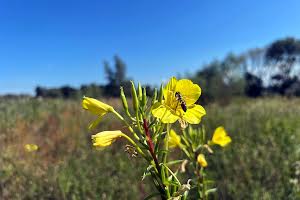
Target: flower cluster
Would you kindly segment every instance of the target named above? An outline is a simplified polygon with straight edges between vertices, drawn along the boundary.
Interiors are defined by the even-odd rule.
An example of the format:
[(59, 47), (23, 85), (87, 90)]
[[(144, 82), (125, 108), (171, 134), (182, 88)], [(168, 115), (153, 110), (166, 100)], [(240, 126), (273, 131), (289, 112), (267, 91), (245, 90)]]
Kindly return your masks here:
[[(89, 126), (90, 131), (100, 123), (103, 116), (110, 113), (122, 122), (127, 127), (128, 131), (123, 132), (119, 130), (106, 130), (92, 135), (92, 142), (94, 147), (99, 148), (103, 148), (109, 146), (118, 138), (125, 138), (131, 145), (126, 145), (127, 149), (131, 149), (143, 158), (149, 165), (146, 169), (143, 178), (149, 177), (153, 179), (153, 183), (162, 199), (186, 199), (193, 195), (191, 188), (197, 188), (198, 193), (196, 195), (198, 199), (205, 199), (211, 189), (206, 185), (204, 169), (210, 165), (205, 158), (213, 153), (212, 146), (217, 145), (224, 147), (231, 142), (231, 138), (227, 134), (223, 127), (218, 127), (213, 134), (211, 140), (207, 141), (205, 137), (205, 129), (194, 129), (188, 124), (199, 124), (206, 113), (205, 109), (201, 105), (196, 104), (201, 94), (201, 88), (190, 80), (186, 79), (178, 80), (173, 76), (166, 85), (161, 87), (159, 91), (155, 90), (151, 100), (151, 102), (144, 87), (143, 89), (139, 83), (137, 89), (132, 81), (131, 84), (132, 109), (131, 113), (129, 104), (121, 86), (120, 96), (126, 116), (122, 116), (111, 106), (98, 100), (84, 96), (82, 103), (82, 107), (98, 117)], [(175, 147), (182, 151), (185, 158), (177, 160), (169, 160), (168, 155)], [(182, 180), (180, 173), (186, 167), (192, 167), (195, 174), (187, 180)], [(177, 134), (175, 130), (180, 130), (182, 134)], [(174, 168), (173, 164), (182, 166)], [(156, 193), (150, 195), (152, 198)], [(124, 133), (129, 131), (129, 135)]]

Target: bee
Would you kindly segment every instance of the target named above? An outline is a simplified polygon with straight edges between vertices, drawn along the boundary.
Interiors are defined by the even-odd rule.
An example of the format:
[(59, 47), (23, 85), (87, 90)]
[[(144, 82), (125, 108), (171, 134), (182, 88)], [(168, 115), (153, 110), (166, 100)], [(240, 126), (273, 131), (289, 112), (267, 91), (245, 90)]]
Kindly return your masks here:
[(180, 92), (176, 92), (175, 95), (176, 99), (180, 105), (183, 111), (186, 112), (187, 111), (187, 107), (186, 104), (181, 95)]

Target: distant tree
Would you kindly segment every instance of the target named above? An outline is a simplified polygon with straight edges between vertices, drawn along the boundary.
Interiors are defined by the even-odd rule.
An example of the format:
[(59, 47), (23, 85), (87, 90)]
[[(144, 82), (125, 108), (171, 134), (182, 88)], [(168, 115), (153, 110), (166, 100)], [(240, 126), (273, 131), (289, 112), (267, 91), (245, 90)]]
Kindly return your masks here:
[(56, 88), (49, 88), (51, 89), (47, 89), (46, 92), (45, 97), (50, 98), (62, 98), (62, 94), (60, 89)]
[(129, 81), (126, 78), (126, 64), (122, 61), (120, 57), (116, 56), (114, 56), (114, 69), (113, 69), (106, 60), (104, 63), (104, 68), (106, 75), (106, 76), (108, 83), (105, 87), (105, 94), (108, 96), (119, 96), (119, 90), (121, 85), (129, 85)]
[[(233, 93), (243, 93), (243, 84), (241, 85), (241, 81), (243, 78), (243, 71), (245, 67), (245, 59), (243, 55), (236, 55), (232, 53), (229, 53), (221, 63), (221, 72), (223, 75), (224, 82), (231, 87), (232, 94)], [(236, 86), (241, 86), (239, 87), (237, 88)], [(238, 85), (235, 84), (239, 83), (238, 84)], [(235, 91), (237, 90), (239, 90), (239, 91)]]
[(270, 72), (272, 71), (269, 67), (265, 62), (265, 55), (266, 49), (264, 48), (254, 48), (256, 49), (251, 49), (245, 53), (244, 52), (245, 64), (244, 74), (249, 73), (261, 79), (266, 82), (268, 82)]
[(116, 84), (119, 85), (120, 85), (125, 82), (126, 78), (126, 64), (122, 61), (120, 57), (116, 56), (114, 57), (115, 63), (115, 76)]
[(298, 96), (299, 98), (300, 94), (300, 82), (298, 78), (296, 77), (295, 77), (288, 83), (290, 84), (288, 88), (287, 90), (286, 88), (285, 95), (288, 96)]
[(197, 72), (196, 76), (192, 77), (193, 81), (197, 83), (201, 86), (202, 90), (202, 96), (201, 100), (204, 103), (212, 101), (220, 97), (223, 93), (222, 89), (224, 89), (225, 85), (221, 74), (219, 70), (220, 70), (220, 62), (216, 60), (202, 67), (202, 69)]
[(244, 74), (244, 79), (245, 83), (244, 88), (245, 95), (249, 97), (258, 97), (262, 95), (264, 90), (264, 83), (266, 84), (269, 82), (270, 78), (270, 72), (272, 71), (265, 62), (265, 55), (266, 49), (264, 48), (255, 48), (249, 50), (245, 53), (243, 54), (245, 59), (245, 63), (243, 72)]
[(62, 97), (62, 93), (61, 93), (60, 89), (56, 88), (46, 88), (38, 86), (38, 88), (37, 86), (35, 90), (36, 94), (36, 97), (53, 98), (60, 98)]
[(257, 76), (252, 74), (248, 72), (246, 72), (245, 75), (245, 79), (246, 83), (245, 88), (245, 94), (250, 97), (258, 97), (262, 95), (263, 89), (263, 84), (261, 78), (257, 77)]
[(37, 94), (34, 96), (39, 97), (44, 97), (45, 93), (45, 89), (39, 86), (37, 86), (35, 90), (35, 94)]
[(293, 70), (296, 65), (300, 63), (300, 40), (293, 38), (289, 37), (284, 39), (278, 40), (274, 42), (268, 47), (266, 52), (265, 59), (266, 63), (272, 67), (274, 72), (272, 76), (272, 85), (270, 86), (273, 92), (277, 92), (285, 96), (288, 91), (289, 95), (291, 91), (290, 87), (295, 87), (295, 83), (298, 81), (298, 77), (292, 74)]
[(79, 97), (79, 93), (78, 90), (69, 86), (63, 86), (59, 88), (46, 88), (38, 86), (35, 90), (36, 94), (35, 96), (37, 97), (52, 98), (59, 98), (72, 99), (77, 98)]
[(104, 68), (106, 76), (107, 82), (108, 80), (108, 85), (116, 85), (116, 79), (115, 74), (113, 70), (110, 66), (108, 62), (106, 61), (104, 61)]
[(69, 86), (61, 86), (63, 87), (59, 88), (61, 93), (61, 96), (66, 99), (76, 98), (78, 95), (77, 91), (76, 89)]
[(289, 37), (284, 39), (278, 40), (272, 43), (267, 49), (265, 57), (267, 63), (271, 64), (275, 67), (279, 69), (282, 76), (289, 77), (293, 67), (296, 63), (299, 63), (300, 53), (300, 40), (295, 40), (297, 39)]
[(99, 85), (92, 83), (93, 84), (86, 85), (82, 85), (80, 88), (80, 93), (81, 95), (79, 96), (87, 96), (97, 98), (101, 97), (103, 94), (104, 86)]
[(228, 54), (224, 60), (220, 61), (216, 60), (202, 67), (202, 69), (197, 72), (195, 76), (192, 77), (193, 80), (201, 86), (203, 94), (201, 100), (205, 102), (210, 102), (215, 100), (222, 103), (226, 103), (230, 100), (232, 96), (239, 95), (244, 95), (244, 83), (242, 70), (244, 67), (244, 58), (241, 56), (237, 56), (233, 54)]

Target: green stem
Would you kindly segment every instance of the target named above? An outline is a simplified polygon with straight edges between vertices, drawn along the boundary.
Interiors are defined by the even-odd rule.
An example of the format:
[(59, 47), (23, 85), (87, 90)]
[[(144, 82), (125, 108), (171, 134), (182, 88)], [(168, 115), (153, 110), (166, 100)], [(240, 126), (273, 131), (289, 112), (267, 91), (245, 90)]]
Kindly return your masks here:
[(113, 112), (116, 116), (118, 118), (124, 123), (125, 123), (125, 124), (129, 130), (133, 135), (136, 139), (140, 141), (140, 139), (136, 133), (135, 133), (133, 129), (129, 124), (119, 113), (114, 110)]
[[(171, 126), (171, 124), (167, 124), (167, 131), (166, 136), (164, 140), (164, 151), (162, 161), (163, 161), (163, 165), (167, 163), (167, 157), (169, 148), (168, 143), (169, 139), (169, 135)], [(162, 172), (161, 177), (162, 175), (162, 180), (167, 180), (168, 176), (168, 169), (167, 171), (165, 167), (163, 169), (162, 167)], [(170, 194), (169, 188), (167, 185), (165, 191), (166, 189), (167, 198), (170, 198), (171, 195)]]
[(130, 137), (125, 134), (122, 134), (122, 136), (126, 138), (137, 150), (147, 161), (148, 159), (146, 156), (140, 148)]
[(140, 132), (140, 134), (144, 134), (143, 133), (140, 123), (140, 119), (138, 115), (138, 111), (136, 114), (136, 121), (138, 129)]
[(178, 178), (177, 177), (167, 165), (163, 164), (162, 164), (171, 174), (175, 179), (179, 186), (181, 186), (181, 184)]
[(167, 124), (167, 131), (164, 141), (165, 149), (164, 149), (165, 151), (163, 155), (163, 162), (164, 164), (167, 163), (167, 156), (169, 148), (168, 143), (169, 139), (169, 135), (171, 126), (171, 124)]
[[(205, 187), (205, 180), (204, 179), (206, 178), (203, 175), (201, 176), (201, 180), (202, 180), (202, 195), (203, 195), (203, 198), (205, 200), (208, 199), (206, 198), (206, 194), (205, 194), (206, 187)], [(202, 172), (202, 170), (201, 171)], [(203, 173), (202, 174), (203, 174)]]
[[(125, 123), (129, 130), (138, 141), (140, 141), (140, 139), (134, 131), (133, 129), (128, 123), (118, 112), (114, 111), (113, 112), (121, 121)], [(150, 160), (147, 157), (140, 148), (131, 138), (124, 134), (124, 136), (129, 142), (133, 144), (139, 153), (147, 160)]]
[(181, 148), (186, 155), (189, 159), (193, 159), (192, 158), (190, 154), (185, 147), (183, 147)]

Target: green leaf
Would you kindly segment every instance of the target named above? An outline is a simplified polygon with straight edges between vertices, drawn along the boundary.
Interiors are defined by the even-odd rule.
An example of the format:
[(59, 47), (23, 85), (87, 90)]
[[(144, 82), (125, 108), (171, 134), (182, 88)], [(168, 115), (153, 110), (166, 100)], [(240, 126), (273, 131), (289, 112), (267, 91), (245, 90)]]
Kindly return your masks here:
[(182, 185), (179, 185), (177, 181), (173, 181), (169, 180), (168, 183), (168, 185), (180, 186)]
[(211, 188), (213, 189), (209, 189), (205, 191), (205, 195), (207, 195), (211, 193), (213, 193), (217, 191), (217, 188)]
[(168, 170), (172, 175), (175, 179), (179, 185), (180, 187), (181, 184), (176, 175), (169, 167), (164, 164), (161, 165), (164, 166), (167, 170), (168, 168)]
[(174, 165), (180, 163), (184, 161), (185, 160), (175, 160), (171, 161), (165, 164), (168, 166)]

